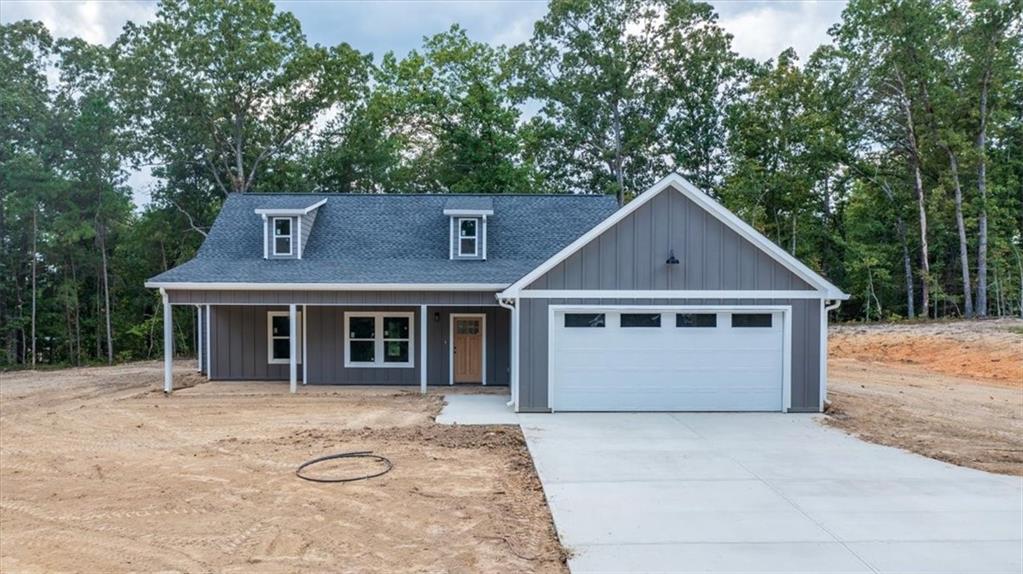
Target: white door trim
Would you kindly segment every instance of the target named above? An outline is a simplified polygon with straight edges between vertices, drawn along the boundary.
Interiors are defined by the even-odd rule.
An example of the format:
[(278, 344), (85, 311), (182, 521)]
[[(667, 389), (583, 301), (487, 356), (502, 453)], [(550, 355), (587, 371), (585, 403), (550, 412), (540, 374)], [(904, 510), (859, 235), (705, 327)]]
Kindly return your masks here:
[(482, 367), (481, 382), (482, 386), (487, 386), (487, 351), (486, 314), (482, 313), (450, 313), (449, 318), (448, 349), (449, 371), (449, 385), (454, 385), (454, 370), (453, 366), (454, 360), (454, 336), (455, 338), (454, 323), (455, 319), (463, 317), (472, 318), (479, 318), (481, 322), (482, 342), (481, 346), (482, 360)]
[(547, 388), (548, 405), (552, 413), (556, 412), (555, 395), (555, 366), (557, 358), (555, 352), (555, 312), (570, 310), (600, 312), (639, 309), (664, 312), (689, 311), (758, 312), (766, 311), (781, 312), (783, 316), (782, 412), (788, 412), (791, 408), (791, 397), (792, 323), (792, 305), (549, 305), (548, 310), (548, 343)]

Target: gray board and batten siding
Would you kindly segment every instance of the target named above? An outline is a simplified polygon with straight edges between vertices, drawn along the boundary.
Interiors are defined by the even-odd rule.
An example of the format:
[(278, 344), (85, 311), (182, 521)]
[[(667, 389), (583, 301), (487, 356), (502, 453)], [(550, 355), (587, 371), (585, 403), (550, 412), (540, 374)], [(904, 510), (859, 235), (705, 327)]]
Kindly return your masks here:
[[(668, 188), (626, 217), (532, 283), (525, 289), (676, 290), (812, 290), (813, 287), (682, 194)], [(672, 251), (679, 261), (678, 265), (665, 265)]]
[[(420, 307), (405, 304), (385, 307), (307, 305), (305, 309), (306, 366), (299, 369), (299, 379), (306, 371), (310, 384), (379, 385), (418, 385), (421, 366), (420, 347)], [(227, 305), (211, 305), (211, 347), (212, 367), (210, 378), (214, 380), (288, 380), (288, 364), (269, 364), (268, 357), (267, 316), (270, 311), (287, 312), (286, 305)], [(414, 368), (345, 367), (344, 330), (344, 313), (349, 311), (380, 311), (411, 312), (414, 316), (411, 331), (414, 335)], [(486, 376), (488, 385), (505, 386), (510, 382), (510, 314), (506, 309), (492, 306), (432, 306), (427, 309), (427, 382), (431, 385), (446, 385), (449, 381), (450, 313), (481, 313), (486, 315)]]
[[(530, 284), (526, 290), (736, 290), (790, 291), (813, 290), (812, 286), (683, 195), (669, 188), (620, 221)], [(548, 362), (549, 306), (557, 305), (792, 305), (791, 411), (819, 411), (820, 390), (821, 300), (817, 298), (801, 299), (630, 299), (559, 299), (525, 298), (520, 300), (519, 410), (526, 412), (548, 412)], [(672, 250), (679, 263), (675, 265), (665, 264)]]

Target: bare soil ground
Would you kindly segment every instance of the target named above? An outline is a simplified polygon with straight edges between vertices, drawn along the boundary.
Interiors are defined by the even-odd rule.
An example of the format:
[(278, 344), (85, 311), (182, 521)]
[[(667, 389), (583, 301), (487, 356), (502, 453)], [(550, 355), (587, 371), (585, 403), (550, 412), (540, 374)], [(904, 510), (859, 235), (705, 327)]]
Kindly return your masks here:
[[(441, 394), (419, 395), (415, 390), (325, 387), (303, 387), (297, 396), (288, 396), (286, 384), (206, 383), (181, 364), (176, 383), (192, 386), (165, 398), (160, 391), (162, 363), (140, 363), (121, 366), (48, 372), (0, 373), (0, 570), (4, 572), (55, 572), (182, 571), (195, 572), (566, 572), (564, 551), (558, 543), (543, 494), (519, 430), (513, 427), (448, 427), (432, 423), (442, 404)], [(317, 484), (295, 477), (296, 465), (317, 455), (367, 449), (390, 458), (395, 469), (380, 478), (347, 484)], [(314, 470), (318, 474), (376, 469), (373, 462), (349, 461)]]
[(1023, 476), (1023, 320), (1007, 320), (836, 326), (830, 331), (829, 386), (829, 417), (825, 422), (876, 443), (899, 447), (950, 463), (1000, 473)]

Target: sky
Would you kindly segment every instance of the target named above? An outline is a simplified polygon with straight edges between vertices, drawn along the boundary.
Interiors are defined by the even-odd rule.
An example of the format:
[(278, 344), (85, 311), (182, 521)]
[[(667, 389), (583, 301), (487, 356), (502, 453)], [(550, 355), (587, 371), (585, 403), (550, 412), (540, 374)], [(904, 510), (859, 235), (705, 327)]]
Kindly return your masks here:
[[(345, 41), (360, 51), (373, 53), (378, 59), (384, 52), (393, 51), (400, 55), (420, 46), (423, 37), (444, 31), (458, 22), (473, 39), (490, 43), (512, 45), (529, 39), (534, 22), (546, 13), (547, 0), (276, 0), (277, 9), (291, 11), (299, 19), (310, 42), (329, 46)], [(767, 61), (788, 47), (794, 47), (802, 60), (820, 45), (829, 42), (828, 29), (839, 20), (845, 0), (765, 1), (709, 0), (719, 14), (721, 25), (734, 36), (733, 48), (741, 55)], [(5, 23), (24, 19), (41, 20), (56, 37), (78, 36), (92, 43), (111, 44), (127, 21), (141, 23), (155, 17), (156, 2), (145, 0), (0, 0), (0, 22)], [(129, 180), (139, 204), (147, 202), (146, 187), (153, 181), (146, 173), (134, 173)]]

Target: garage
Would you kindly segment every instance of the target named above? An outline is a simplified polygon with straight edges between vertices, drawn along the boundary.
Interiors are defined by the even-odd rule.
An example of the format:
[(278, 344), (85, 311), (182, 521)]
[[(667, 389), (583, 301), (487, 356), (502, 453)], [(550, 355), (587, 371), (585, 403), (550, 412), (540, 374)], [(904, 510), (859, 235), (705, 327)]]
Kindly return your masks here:
[(550, 367), (549, 389), (552, 411), (783, 411), (786, 403), (786, 308), (766, 306), (714, 308), (702, 307), (551, 307), (549, 347)]

